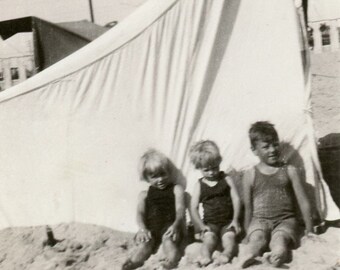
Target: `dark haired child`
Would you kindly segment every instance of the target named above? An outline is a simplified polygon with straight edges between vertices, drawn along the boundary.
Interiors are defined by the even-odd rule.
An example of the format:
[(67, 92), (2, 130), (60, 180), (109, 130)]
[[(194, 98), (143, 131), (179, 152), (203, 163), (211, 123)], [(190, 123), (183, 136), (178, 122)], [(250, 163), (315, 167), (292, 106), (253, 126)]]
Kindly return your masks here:
[(240, 266), (244, 268), (252, 264), (255, 257), (262, 255), (269, 245), (270, 252), (266, 253), (266, 258), (273, 266), (278, 267), (287, 261), (288, 253), (291, 248), (297, 242), (298, 226), (296, 216), (295, 202), (296, 200), (303, 216), (307, 233), (311, 233), (312, 229), (311, 208), (302, 182), (295, 167), (291, 165), (283, 164), (280, 160), (280, 147), (278, 135), (274, 127), (271, 123), (263, 121), (254, 123), (249, 130), (249, 136), (253, 153), (258, 157), (260, 162), (257, 165), (246, 171), (243, 177), (243, 186), (245, 210), (245, 228), (247, 232), (248, 243), (245, 247), (244, 253), (240, 258)]

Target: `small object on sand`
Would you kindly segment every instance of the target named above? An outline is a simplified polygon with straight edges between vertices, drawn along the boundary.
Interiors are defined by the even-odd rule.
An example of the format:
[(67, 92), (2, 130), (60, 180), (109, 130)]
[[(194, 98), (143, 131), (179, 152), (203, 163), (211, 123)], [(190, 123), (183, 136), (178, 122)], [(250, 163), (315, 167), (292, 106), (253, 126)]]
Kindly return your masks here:
[(126, 241), (122, 242), (122, 243), (118, 245), (118, 247), (124, 249), (122, 250), (127, 250), (128, 248), (128, 243), (129, 242)]
[(43, 246), (49, 246), (53, 247), (57, 242), (60, 242), (54, 238), (54, 235), (52, 230), (47, 224), (46, 228), (47, 240), (46, 239), (43, 243)]

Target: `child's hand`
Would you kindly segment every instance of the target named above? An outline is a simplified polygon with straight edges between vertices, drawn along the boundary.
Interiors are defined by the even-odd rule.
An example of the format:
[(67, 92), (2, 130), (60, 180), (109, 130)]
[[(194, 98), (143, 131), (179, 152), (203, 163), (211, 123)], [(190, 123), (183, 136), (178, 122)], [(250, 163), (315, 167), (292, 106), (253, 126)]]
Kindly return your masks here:
[(151, 232), (149, 230), (145, 229), (140, 229), (137, 233), (135, 237), (135, 240), (137, 244), (139, 244), (150, 241), (152, 237), (151, 236)]
[(234, 221), (234, 219), (230, 224), (228, 228), (228, 229), (232, 227), (234, 227), (236, 235), (237, 233), (238, 235), (241, 231), (241, 227), (238, 221)]
[(171, 238), (172, 241), (176, 241), (177, 239), (178, 234), (178, 230), (177, 226), (173, 225), (171, 225), (164, 234), (165, 237), (170, 238)]
[(317, 235), (312, 232), (305, 232), (305, 235), (302, 237), (301, 241), (304, 245), (307, 242), (317, 242), (322, 243), (320, 242), (324, 242), (326, 241), (321, 238), (321, 237)]
[(205, 233), (207, 232), (211, 232), (211, 230), (209, 226), (205, 225), (200, 228), (201, 229), (200, 236), (202, 240), (203, 238)]

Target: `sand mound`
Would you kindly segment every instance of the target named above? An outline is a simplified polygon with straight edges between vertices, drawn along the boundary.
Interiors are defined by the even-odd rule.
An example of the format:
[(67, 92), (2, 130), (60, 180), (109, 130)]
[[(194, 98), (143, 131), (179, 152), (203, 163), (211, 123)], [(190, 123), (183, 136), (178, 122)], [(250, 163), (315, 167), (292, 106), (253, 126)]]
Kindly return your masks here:
[[(47, 238), (45, 226), (22, 228), (10, 228), (0, 231), (0, 269), (24, 270), (53, 270), (70, 269), (74, 270), (83, 269), (94, 269), (98, 270), (111, 269), (119, 269), (129, 254), (134, 251), (132, 242), (133, 234), (129, 233), (124, 233), (100, 226), (75, 223), (52, 226), (55, 238), (59, 240), (54, 246), (49, 246), (45, 244)], [(336, 228), (329, 228), (326, 233), (311, 239), (303, 241), (301, 247), (293, 251), (293, 260), (282, 268), (297, 270), (331, 270), (340, 269), (340, 229)], [(197, 269), (197, 266), (192, 263), (192, 257), (195, 256), (199, 248), (199, 243), (194, 243), (191, 247), (191, 254), (182, 258), (178, 269)], [(162, 258), (162, 253), (160, 252), (152, 256), (141, 269), (147, 270), (158, 269)], [(222, 266), (210, 265), (204, 269), (236, 269), (237, 258), (235, 258), (232, 264)], [(251, 267), (248, 269), (275, 269), (267, 265), (265, 265), (259, 257), (258, 264)]]
[(38, 227), (18, 228), (10, 228), (0, 231), (0, 269), (15, 270), (23, 269), (28, 270), (51, 270), (70, 269), (74, 270), (81, 269), (120, 269), (117, 265), (121, 265), (125, 258), (128, 250), (131, 246), (132, 242), (132, 234), (118, 232), (104, 227), (77, 223), (70, 224), (61, 224), (56, 226), (52, 226), (55, 238), (59, 240), (53, 247), (43, 244), (47, 238), (45, 226)]

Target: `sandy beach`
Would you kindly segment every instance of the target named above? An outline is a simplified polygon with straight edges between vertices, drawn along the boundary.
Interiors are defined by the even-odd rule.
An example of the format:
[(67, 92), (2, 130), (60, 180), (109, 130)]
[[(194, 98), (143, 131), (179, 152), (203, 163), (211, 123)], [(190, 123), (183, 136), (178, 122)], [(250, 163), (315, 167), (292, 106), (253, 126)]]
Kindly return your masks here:
[(312, 80), (311, 84), (312, 88), (312, 117), (313, 115), (315, 133), (317, 138), (321, 138), (331, 133), (340, 133), (340, 59), (340, 52), (327, 52), (320, 54), (313, 54), (311, 58), (311, 66)]
[[(69, 224), (60, 224), (52, 227), (55, 237), (59, 241), (53, 246), (44, 245), (46, 238), (45, 226), (22, 228), (10, 228), (0, 231), (0, 269), (13, 270), (60, 270), (64, 269), (73, 270), (87, 270), (91, 269), (100, 270), (119, 269), (128, 256), (134, 251), (132, 238), (134, 234), (120, 232), (100, 226), (87, 224), (73, 223)], [(301, 245), (298, 249), (293, 250), (291, 262), (283, 265), (281, 269), (304, 270), (340, 270), (340, 228), (328, 228), (326, 233), (316, 236), (310, 239), (302, 239)], [(149, 259), (140, 269), (148, 270), (161, 269), (162, 252), (158, 252)], [(193, 270), (198, 268), (193, 262), (194, 256), (183, 256), (177, 269)], [(262, 269), (266, 270), (275, 269), (261, 258), (257, 258), (256, 263), (247, 269)], [(202, 269), (237, 269), (237, 257), (230, 264), (219, 266), (214, 263)], [(190, 255), (198, 253), (199, 243), (191, 244), (191, 251)]]

